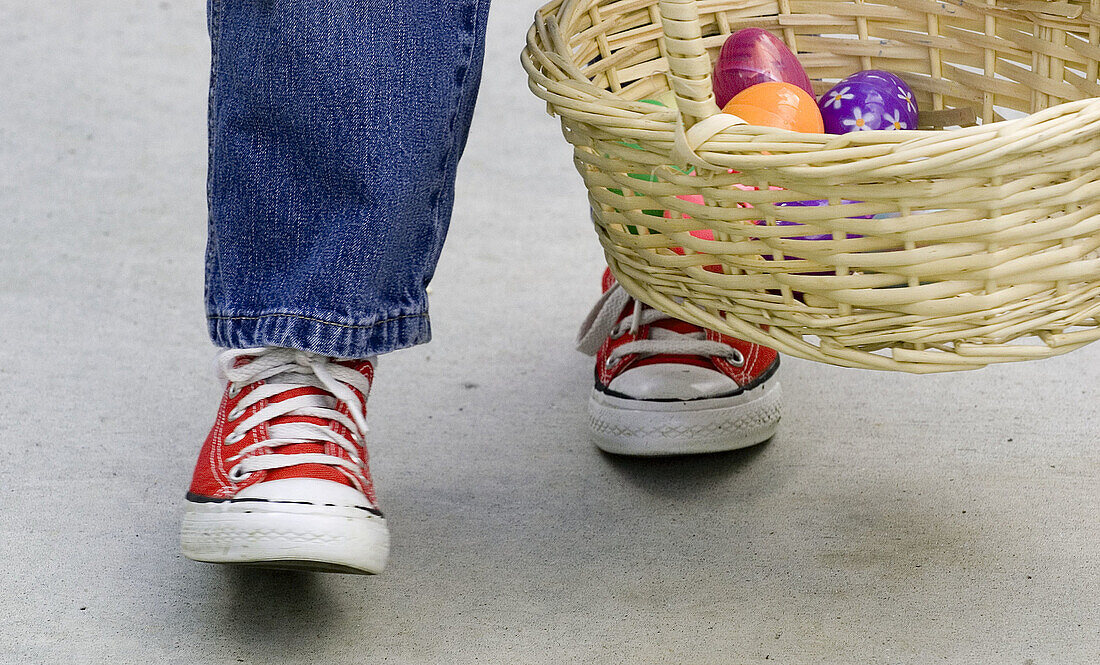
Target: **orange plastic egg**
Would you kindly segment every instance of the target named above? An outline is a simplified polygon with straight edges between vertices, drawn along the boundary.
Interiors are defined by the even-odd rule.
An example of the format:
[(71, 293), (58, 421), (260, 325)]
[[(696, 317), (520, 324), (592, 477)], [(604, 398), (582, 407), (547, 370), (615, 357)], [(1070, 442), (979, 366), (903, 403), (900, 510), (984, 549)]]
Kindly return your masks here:
[(723, 112), (738, 116), (751, 125), (766, 126), (808, 133), (824, 133), (823, 120), (815, 99), (798, 86), (784, 82), (765, 82), (750, 87), (735, 95), (723, 109)]

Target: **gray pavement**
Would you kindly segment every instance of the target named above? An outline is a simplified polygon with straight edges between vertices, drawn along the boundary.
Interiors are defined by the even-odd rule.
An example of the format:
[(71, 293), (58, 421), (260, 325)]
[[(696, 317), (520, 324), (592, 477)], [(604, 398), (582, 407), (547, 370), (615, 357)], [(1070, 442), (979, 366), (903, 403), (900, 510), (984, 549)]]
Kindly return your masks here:
[(788, 400), (782, 431), (769, 444), (739, 453), (644, 462), (601, 455), (586, 440), (584, 408), (591, 362), (570, 348), (576, 327), (597, 294), (600, 256), (580, 184), (556, 123), (529, 94), (516, 57), (536, 1), (499, 0), (492, 15), (483, 95), (461, 174), (453, 230), (433, 288), (434, 343), (383, 358), (371, 408), (374, 472), (396, 541), (389, 571), (376, 578), (227, 569), (188, 562), (177, 550), (181, 498), (218, 397), (202, 310), (207, 45), (201, 2), (119, 0), (73, 3), (0, 1), (0, 437), (8, 454), (0, 468), (0, 663), (932, 663), (1094, 663), (1100, 659), (1099, 345), (1059, 359), (946, 376), (918, 377), (845, 370), (788, 359), (782, 374)]

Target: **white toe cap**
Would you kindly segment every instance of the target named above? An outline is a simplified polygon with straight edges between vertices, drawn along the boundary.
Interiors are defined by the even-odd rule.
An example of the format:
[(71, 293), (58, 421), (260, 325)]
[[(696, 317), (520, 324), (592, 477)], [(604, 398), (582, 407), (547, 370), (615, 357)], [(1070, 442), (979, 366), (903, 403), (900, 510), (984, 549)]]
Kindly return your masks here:
[(237, 492), (236, 499), (260, 499), (268, 501), (305, 502), (322, 505), (370, 507), (370, 503), (362, 492), (352, 487), (328, 480), (312, 478), (291, 478), (260, 482)]
[(679, 363), (661, 363), (630, 368), (612, 380), (609, 385), (608, 389), (635, 399), (675, 399), (684, 400), (715, 397), (735, 392), (740, 387), (734, 380), (722, 373), (712, 369)]

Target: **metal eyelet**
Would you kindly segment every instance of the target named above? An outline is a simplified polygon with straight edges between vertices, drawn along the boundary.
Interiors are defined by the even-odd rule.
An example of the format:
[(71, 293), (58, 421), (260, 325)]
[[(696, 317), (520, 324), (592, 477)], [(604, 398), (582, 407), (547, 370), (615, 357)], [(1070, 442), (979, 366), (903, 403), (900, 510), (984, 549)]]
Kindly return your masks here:
[(618, 360), (610, 356), (604, 361), (604, 367), (607, 371), (611, 369), (617, 364)]
[(227, 395), (230, 397), (235, 397), (240, 394), (242, 388), (238, 386), (237, 387), (234, 383), (230, 383), (227, 389)]
[(234, 445), (239, 442), (245, 438), (246, 434), (244, 433), (231, 432), (224, 440), (225, 445), (229, 446)]
[(228, 420), (232, 421), (237, 419), (241, 417), (244, 413), (246, 409), (239, 406), (229, 412), (227, 415)]
[(736, 367), (743, 367), (746, 361), (744, 356), (739, 350), (735, 350), (729, 355), (725, 356), (725, 359), (731, 364)]
[(227, 475), (232, 482), (240, 482), (248, 477), (253, 472), (242, 472), (240, 463), (231, 468)]

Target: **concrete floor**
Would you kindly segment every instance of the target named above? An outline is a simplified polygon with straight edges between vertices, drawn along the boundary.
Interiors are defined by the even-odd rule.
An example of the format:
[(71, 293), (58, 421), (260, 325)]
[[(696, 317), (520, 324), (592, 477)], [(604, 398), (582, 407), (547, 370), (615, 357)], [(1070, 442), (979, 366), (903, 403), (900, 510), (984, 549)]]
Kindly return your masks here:
[[(483, 97), (461, 174), (456, 216), (432, 296), (436, 342), (384, 358), (371, 407), (374, 470), (396, 541), (391, 568), (378, 578), (238, 570), (190, 563), (177, 550), (181, 498), (218, 397), (202, 310), (207, 49), (201, 2), (134, 0), (60, 3), (0, 1), (0, 410), (0, 437), (10, 454), (0, 469), (0, 558), (5, 562), (0, 617), (0, 663), (759, 663), (1093, 663), (1100, 660), (1100, 490), (1100, 345), (1060, 359), (947, 376), (917, 377), (844, 370), (789, 359), (783, 371), (788, 411), (780, 434), (767, 445), (732, 454), (657, 462), (600, 455), (587, 441), (584, 412), (591, 362), (570, 348), (575, 329), (598, 291), (600, 256), (579, 182), (556, 124), (528, 92), (516, 57), (537, 0), (500, 0), (493, 10)], [(548, 226), (551, 243), (533, 244), (533, 229)]]

